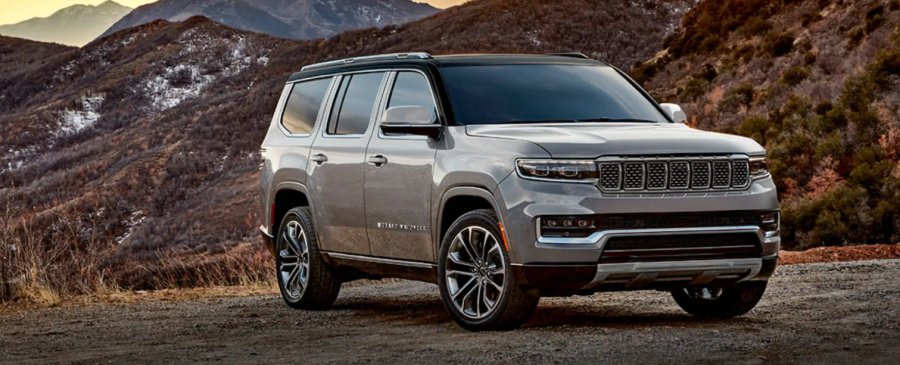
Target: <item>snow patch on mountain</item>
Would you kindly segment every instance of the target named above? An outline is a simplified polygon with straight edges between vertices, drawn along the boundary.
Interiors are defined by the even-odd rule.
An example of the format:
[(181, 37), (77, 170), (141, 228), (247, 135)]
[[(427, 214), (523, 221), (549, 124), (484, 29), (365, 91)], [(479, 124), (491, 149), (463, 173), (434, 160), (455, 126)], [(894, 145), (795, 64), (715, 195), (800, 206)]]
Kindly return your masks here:
[[(150, 97), (153, 110), (159, 112), (171, 109), (188, 100), (197, 98), (207, 86), (221, 79), (235, 76), (240, 74), (251, 66), (255, 59), (257, 64), (268, 66), (269, 58), (265, 52), (254, 52), (248, 44), (245, 36), (236, 36), (232, 38), (219, 38), (192, 29), (185, 32), (178, 39), (183, 46), (178, 55), (186, 62), (166, 68), (159, 74), (145, 81), (142, 88), (144, 94)], [(223, 54), (221, 50), (229, 50)]]
[(80, 109), (69, 110), (68, 108), (61, 112), (58, 128), (55, 132), (55, 137), (61, 137), (76, 134), (93, 126), (99, 120), (100, 116), (99, 110), (104, 100), (104, 96), (82, 96), (79, 103)]

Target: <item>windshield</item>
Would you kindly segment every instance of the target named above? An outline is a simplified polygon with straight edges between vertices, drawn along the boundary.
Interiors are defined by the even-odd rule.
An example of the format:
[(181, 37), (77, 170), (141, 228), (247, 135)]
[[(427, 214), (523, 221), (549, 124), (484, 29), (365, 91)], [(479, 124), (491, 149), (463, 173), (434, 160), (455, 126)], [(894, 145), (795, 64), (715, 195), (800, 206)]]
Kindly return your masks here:
[(457, 123), (462, 125), (557, 122), (645, 122), (658, 123), (668, 121), (644, 95), (611, 67), (599, 65), (526, 64), (522, 65), (488, 65), (443, 67), (441, 71), (447, 88)]

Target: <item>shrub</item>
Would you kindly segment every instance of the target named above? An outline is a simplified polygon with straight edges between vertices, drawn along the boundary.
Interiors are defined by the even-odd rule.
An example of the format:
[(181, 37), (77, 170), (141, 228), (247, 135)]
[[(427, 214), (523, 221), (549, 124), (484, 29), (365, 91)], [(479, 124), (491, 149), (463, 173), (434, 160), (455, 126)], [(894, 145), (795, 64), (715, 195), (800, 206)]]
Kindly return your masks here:
[(754, 17), (750, 17), (742, 28), (744, 34), (751, 37), (765, 34), (772, 29), (772, 24), (765, 20), (755, 16)]
[(719, 104), (720, 111), (724, 113), (731, 113), (740, 110), (739, 108), (743, 106), (749, 108), (753, 101), (754, 92), (753, 85), (743, 84), (730, 90), (729, 90)]
[(746, 45), (735, 49), (733, 52), (734, 59), (739, 60), (743, 59), (744, 62), (749, 62), (753, 57), (755, 52), (755, 48), (751, 45)]
[(721, 43), (720, 37), (714, 34), (705, 38), (700, 44), (700, 51), (708, 54), (714, 52)]
[(761, 46), (763, 51), (774, 57), (780, 57), (792, 51), (795, 38), (790, 33), (781, 33), (770, 32), (766, 36), (764, 41)]
[(811, 51), (808, 51), (804, 56), (804, 66), (810, 66), (816, 62), (817, 58), (817, 54)]
[(857, 27), (848, 32), (848, 43), (846, 47), (847, 50), (851, 50), (856, 48), (860, 43), (866, 34), (865, 29), (861, 27)]
[(643, 85), (652, 78), (656, 75), (657, 69), (655, 63), (649, 62), (637, 63), (633, 69), (629, 71), (629, 75), (637, 82), (642, 85)]
[(879, 5), (870, 9), (867, 13), (865, 18), (866, 28), (865, 28), (867, 33), (871, 33), (885, 23), (886, 17), (883, 15), (884, 11), (884, 5)]
[(685, 86), (680, 94), (680, 99), (683, 101), (694, 101), (701, 96), (705, 94), (708, 82), (706, 80), (698, 78), (694, 78), (689, 81)]
[(806, 68), (802, 67), (795, 67), (785, 71), (780, 81), (788, 85), (794, 86), (798, 85), (809, 76), (809, 72)]
[(713, 65), (708, 63), (703, 65), (703, 67), (697, 72), (693, 74), (693, 78), (699, 79), (703, 79), (711, 83), (718, 75), (718, 73)]
[(813, 23), (817, 22), (823, 19), (823, 18), (819, 12), (814, 10), (812, 12), (804, 14), (801, 18), (801, 25), (802, 27), (806, 27)]
[(900, 74), (900, 50), (881, 51), (876, 58), (876, 61), (870, 66), (870, 70), (873, 80), (879, 87), (884, 88), (888, 87), (891, 79), (891, 76)]
[(751, 116), (743, 121), (738, 129), (738, 133), (743, 136), (751, 138), (764, 146), (766, 145), (766, 135), (771, 127), (771, 122), (767, 118), (760, 116)]

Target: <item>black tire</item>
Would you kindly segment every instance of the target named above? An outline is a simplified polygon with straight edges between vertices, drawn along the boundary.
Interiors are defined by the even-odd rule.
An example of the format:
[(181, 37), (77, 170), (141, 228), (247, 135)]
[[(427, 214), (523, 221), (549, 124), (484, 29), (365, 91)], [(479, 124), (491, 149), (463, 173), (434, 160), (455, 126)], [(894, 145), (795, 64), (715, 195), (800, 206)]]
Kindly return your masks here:
[[(310, 211), (305, 207), (299, 207), (288, 211), (283, 219), (278, 231), (275, 244), (276, 250), (276, 273), (281, 294), (286, 304), (294, 309), (321, 310), (329, 309), (335, 301), (340, 291), (341, 282), (338, 276), (323, 259), (318, 245), (316, 231)], [(301, 251), (296, 260), (288, 244), (289, 226), (296, 232), (297, 227), (301, 227), (306, 244), (306, 259), (305, 262)], [(285, 272), (293, 268), (298, 268), (297, 278), (301, 278), (302, 268), (306, 268), (306, 280), (305, 285), (301, 280), (302, 288), (298, 291), (293, 291), (284, 283), (293, 277), (293, 272)], [(298, 265), (290, 266), (291, 261), (296, 261)]]
[[(672, 292), (673, 298), (682, 309), (692, 315), (702, 318), (716, 318), (723, 319), (736, 317), (747, 313), (757, 305), (763, 296), (768, 282), (747, 282), (721, 288), (721, 292), (713, 298), (703, 298), (693, 294), (702, 288), (686, 288)], [(720, 289), (711, 289), (717, 291)]]
[[(540, 298), (536, 292), (529, 292), (519, 286), (511, 272), (508, 252), (506, 252), (496, 216), (492, 210), (477, 210), (465, 214), (456, 220), (443, 237), (438, 268), (439, 288), (444, 306), (458, 325), (467, 330), (472, 331), (510, 330), (518, 327), (525, 323), (535, 311)], [(478, 302), (487, 312), (482, 318), (474, 318), (458, 308), (450, 292), (449, 282), (453, 281), (456, 285), (458, 296), (470, 284), (466, 281), (464, 286), (447, 277), (448, 266), (459, 265), (448, 261), (455, 238), (470, 227), (482, 233), (489, 232), (495, 240), (499, 240), (499, 245), (489, 244), (493, 248), (483, 255), (493, 257), (478, 264), (485, 270), (480, 273), (485, 273), (481, 282), (485, 288), (492, 288), (483, 280), (490, 280), (503, 283), (502, 290), (488, 289), (477, 294), (478, 300), (489, 296), (487, 291), (494, 290), (500, 293), (490, 308), (488, 302)], [(504, 276), (500, 281), (498, 275), (489, 270), (500, 270), (498, 264), (502, 258)], [(482, 236), (482, 248), (492, 241), (486, 234)], [(472, 280), (478, 285), (475, 276), (470, 276)], [(489, 267), (489, 261), (493, 261), (494, 267)], [(472, 268), (473, 273), (480, 269)], [(480, 310), (477, 315), (482, 316)]]

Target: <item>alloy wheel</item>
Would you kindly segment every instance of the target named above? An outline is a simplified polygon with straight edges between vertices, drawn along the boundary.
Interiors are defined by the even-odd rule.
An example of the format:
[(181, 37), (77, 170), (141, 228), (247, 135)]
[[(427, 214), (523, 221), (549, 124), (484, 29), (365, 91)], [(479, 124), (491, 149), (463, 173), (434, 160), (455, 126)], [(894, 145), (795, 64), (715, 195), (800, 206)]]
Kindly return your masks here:
[(285, 294), (291, 298), (295, 299), (301, 297), (306, 287), (309, 277), (309, 249), (306, 234), (299, 222), (295, 221), (290, 221), (283, 233), (281, 248), (279, 254), (278, 274), (280, 275), (282, 288)]
[(698, 287), (700, 288), (683, 288), (684, 292), (691, 298), (695, 299), (710, 300), (714, 300), (720, 297), (723, 292), (722, 288)]
[(458, 311), (467, 317), (474, 319), (482, 319), (491, 314), (496, 308), (504, 292), (507, 272), (502, 250), (498, 239), (486, 229), (478, 226), (471, 226), (462, 230), (452, 241), (447, 258), (445, 274), (451, 300)]

